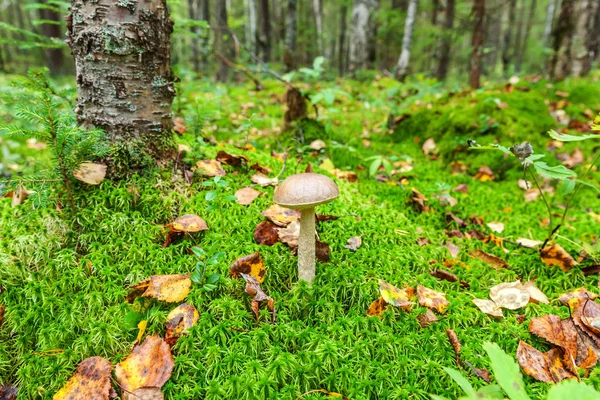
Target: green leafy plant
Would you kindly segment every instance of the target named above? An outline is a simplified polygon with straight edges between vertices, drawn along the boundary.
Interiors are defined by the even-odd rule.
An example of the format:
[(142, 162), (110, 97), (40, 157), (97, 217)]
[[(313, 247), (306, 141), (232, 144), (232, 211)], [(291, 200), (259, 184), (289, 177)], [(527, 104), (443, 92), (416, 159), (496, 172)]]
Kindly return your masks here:
[(383, 166), (385, 172), (389, 177), (393, 169), (393, 165), (391, 160), (387, 157), (383, 155), (377, 155), (370, 157), (366, 158), (365, 161), (370, 161), (369, 170), (369, 174), (372, 178), (376, 176), (380, 167)]
[[(446, 372), (460, 387), (466, 395), (459, 399), (473, 400), (490, 399), (504, 399), (503, 391), (512, 400), (529, 400), (518, 364), (495, 343), (487, 342), (483, 346), (489, 356), (493, 372), (498, 384), (485, 386), (476, 391), (464, 376), (458, 371), (451, 368), (443, 368)], [(546, 398), (548, 400), (568, 400), (572, 399), (585, 400), (595, 400), (600, 398), (600, 393), (593, 388), (581, 382), (567, 379), (550, 389)], [(444, 396), (430, 395), (433, 400), (443, 400)]]
[(215, 273), (209, 275), (205, 277), (206, 269), (209, 265), (217, 265), (221, 258), (226, 254), (223, 252), (219, 252), (206, 259), (207, 254), (206, 251), (198, 247), (193, 247), (192, 251), (199, 259), (196, 264), (194, 272), (190, 276), (191, 280), (195, 283), (202, 286), (202, 290), (206, 292), (212, 291), (217, 288), (216, 283), (220, 280), (220, 275)]
[(75, 214), (74, 186), (75, 182), (73, 172), (84, 162), (99, 158), (108, 154), (109, 149), (103, 140), (103, 132), (99, 130), (86, 130), (77, 125), (73, 113), (64, 107), (65, 102), (70, 104), (66, 93), (55, 88), (47, 76), (47, 69), (41, 70), (30, 70), (27, 76), (14, 83), (22, 89), (22, 99), (16, 107), (16, 114), (22, 123), (18, 124), (0, 126), (0, 134), (28, 137), (33, 137), (46, 143), (51, 150), (53, 163), (51, 168), (46, 168), (36, 174), (18, 178), (8, 182), (14, 187), (24, 186), (36, 193), (32, 198), (35, 206), (42, 206), (48, 200), (52, 187), (58, 194), (57, 202), (66, 201), (70, 206), (71, 212)]
[(213, 188), (205, 193), (205, 200), (209, 203), (206, 210), (220, 210), (221, 222), (222, 228), (224, 223), (223, 214), (223, 205), (229, 203), (236, 201), (237, 197), (226, 192), (229, 188), (229, 182), (225, 180), (220, 176), (215, 176), (212, 180), (208, 180), (201, 183), (201, 186)]

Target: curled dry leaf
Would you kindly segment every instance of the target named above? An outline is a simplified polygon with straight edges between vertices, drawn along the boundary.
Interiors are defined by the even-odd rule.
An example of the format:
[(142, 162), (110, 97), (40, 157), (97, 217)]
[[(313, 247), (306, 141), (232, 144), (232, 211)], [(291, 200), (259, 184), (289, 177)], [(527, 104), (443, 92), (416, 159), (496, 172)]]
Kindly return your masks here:
[[(562, 350), (558, 348), (553, 348), (546, 353), (548, 360), (549, 371), (555, 383), (558, 383), (565, 379), (575, 379), (576, 377), (573, 371), (568, 368), (563, 361), (567, 360)], [(572, 361), (569, 361), (569, 364), (572, 364)]]
[(498, 233), (502, 233), (504, 230), (504, 224), (500, 222), (491, 222), (486, 224), (491, 230), (496, 232)]
[(161, 388), (170, 377), (174, 366), (174, 361), (170, 351), (169, 345), (161, 338), (157, 336), (148, 336), (140, 346), (136, 346), (128, 357), (116, 366), (115, 371), (115, 375), (121, 388), (125, 391), (132, 392), (141, 388)]
[(89, 184), (93, 185), (97, 185), (101, 183), (105, 178), (107, 169), (106, 165), (97, 163), (85, 162), (77, 167), (73, 172), (73, 176), (80, 181)]
[(318, 139), (313, 141), (312, 141), (309, 146), (312, 150), (319, 151), (325, 148), (326, 147), (326, 143), (322, 140)]
[(548, 266), (558, 265), (562, 270), (566, 272), (578, 264), (569, 253), (568, 253), (558, 244), (555, 243), (550, 246), (548, 246), (541, 250), (540, 255), (543, 262)]
[(573, 309), (582, 303), (588, 300), (594, 300), (599, 296), (589, 291), (582, 287), (563, 294), (559, 296), (559, 300), (563, 305)]
[(257, 225), (253, 235), (256, 242), (260, 245), (264, 245), (271, 246), (279, 241), (279, 234), (277, 225), (276, 225), (269, 221), (264, 221)]
[(423, 314), (419, 314), (417, 317), (418, 322), (421, 328), (426, 328), (432, 323), (439, 321), (436, 315), (430, 309), (426, 309), (428, 310)]
[(422, 148), (422, 150), (425, 155), (428, 155), (433, 153), (436, 149), (436, 144), (433, 138), (429, 138), (423, 143)]
[(186, 214), (176, 219), (170, 226), (174, 231), (192, 233), (201, 231), (209, 229), (206, 222), (196, 214)]
[(245, 165), (249, 162), (248, 158), (242, 155), (232, 155), (224, 151), (219, 151), (216, 156), (216, 160), (222, 164), (233, 166)]
[(278, 235), (280, 240), (292, 248), (297, 248), (299, 244), (300, 228), (300, 224), (298, 220), (294, 220), (285, 227), (281, 228), (277, 228)]
[(513, 310), (523, 307), (528, 304), (530, 297), (529, 293), (521, 283), (519, 280), (514, 282), (510, 282), (502, 283), (491, 288), (490, 291), (490, 298), (500, 307)]
[(463, 361), (463, 364), (467, 365), (470, 369), (473, 374), (478, 377), (484, 380), (485, 382), (490, 383), (491, 379), (490, 381), (489, 371), (485, 369), (482, 369), (474, 367), (469, 361)]
[(300, 211), (282, 207), (278, 205), (274, 204), (264, 211), (260, 213), (276, 225), (284, 227), (290, 223), (299, 219), (300, 217)]
[(369, 307), (366, 314), (368, 316), (377, 316), (381, 317), (388, 303), (382, 298), (384, 297), (380, 297), (372, 303)]
[(199, 314), (195, 307), (188, 303), (183, 303), (170, 312), (167, 317), (165, 338), (165, 342), (172, 347), (182, 335), (185, 330), (194, 326), (197, 322), (199, 318)]
[(230, 267), (230, 275), (236, 279), (240, 277), (240, 274), (246, 274), (252, 276), (260, 283), (263, 283), (266, 271), (264, 262), (261, 256), (259, 251), (252, 254), (238, 258)]
[(523, 285), (530, 295), (530, 302), (534, 303), (538, 303), (549, 304), (549, 300), (545, 294), (539, 289), (536, 287), (534, 282), (532, 281), (528, 281)]
[(406, 311), (410, 311), (410, 305), (413, 304), (410, 300), (411, 295), (406, 289), (402, 290), (396, 287), (381, 279), (378, 279), (380, 295), (387, 303), (403, 309)]
[(237, 203), (245, 206), (250, 204), (262, 193), (250, 187), (246, 187), (240, 189), (235, 192), (235, 196), (237, 199)]
[(453, 222), (457, 225), (458, 229), (466, 226), (467, 225), (464, 220), (455, 215), (451, 213), (447, 212), (446, 215), (446, 224), (449, 225)]
[(522, 246), (532, 248), (536, 248), (544, 242), (541, 241), (524, 238), (517, 238), (516, 243)]
[[(112, 366), (108, 360), (97, 356), (88, 358), (82, 361), (77, 368), (76, 372), (58, 392), (54, 395), (53, 400), (73, 400), (77, 399), (102, 400), (108, 400), (112, 392), (111, 375)], [(1, 396), (2, 400), (6, 397)]]
[(269, 296), (265, 294), (261, 287), (259, 282), (254, 276), (242, 273), (239, 274), (244, 278), (246, 284), (245, 289), (246, 293), (253, 297), (252, 299), (251, 308), (256, 318), (257, 323), (258, 322), (259, 316), (259, 307), (262, 302), (266, 302), (268, 308), (271, 312), (272, 317), (272, 321), (274, 324), (276, 317), (276, 313), (274, 305), (274, 300)]
[(526, 374), (541, 382), (552, 383), (554, 382), (548, 368), (548, 359), (547, 355), (536, 349), (521, 340), (517, 350), (516, 358), (520, 366)]
[(331, 215), (316, 214), (316, 216), (315, 217), (317, 222), (324, 222), (336, 220), (340, 218), (339, 216)]
[(457, 334), (451, 329), (447, 328), (446, 331), (447, 335), (455, 353), (455, 357), (457, 366), (459, 367), (461, 366), (460, 357), (461, 344), (460, 343)]
[(273, 178), (270, 178), (260, 172), (256, 172), (251, 178), (251, 181), (256, 184), (262, 187), (270, 186), (274, 186), (278, 184), (278, 182), (279, 182), (277, 177)]
[[(566, 321), (562, 321), (560, 317), (556, 315), (547, 315), (537, 318), (532, 318), (529, 325), (529, 331), (534, 334), (559, 347), (564, 350), (567, 362), (567, 365), (572, 365), (577, 358), (577, 353), (578, 349), (577, 344), (577, 333), (573, 325)], [(574, 370), (574, 366), (570, 369)]]
[(425, 287), (421, 285), (417, 285), (417, 293), (420, 305), (437, 310), (440, 313), (444, 313), (449, 304), (446, 298), (444, 293), (433, 290)]
[(485, 166), (480, 167), (476, 175), (474, 177), (482, 182), (491, 181), (495, 179), (495, 176), (493, 172), (489, 167), (484, 165)]
[(439, 270), (433, 270), (429, 272), (430, 274), (431, 275), (438, 279), (443, 280), (450, 282), (460, 282), (461, 286), (465, 288), (469, 288), (470, 286), (467, 282), (460, 280), (457, 276), (446, 270), (441, 269)]
[(344, 246), (346, 248), (350, 250), (355, 251), (362, 246), (362, 238), (361, 236), (357, 236), (349, 239), (348, 240), (348, 245)]
[(500, 308), (494, 301), (485, 299), (472, 299), (472, 302), (483, 312), (488, 315), (498, 318), (502, 318), (503, 316), (502, 310)]
[(149, 297), (166, 302), (179, 302), (185, 299), (189, 293), (191, 286), (190, 274), (172, 274), (170, 275), (154, 275), (139, 283), (132, 287), (133, 290), (127, 295), (127, 301), (131, 302), (138, 297)]
[(454, 244), (450, 242), (446, 243), (442, 245), (447, 248), (449, 251), (452, 257), (452, 258), (456, 258), (460, 252), (460, 248)]
[(215, 160), (201, 160), (196, 163), (197, 170), (199, 174), (208, 177), (223, 176), (227, 175), (225, 171), (222, 167), (220, 162)]
[(412, 192), (412, 196), (410, 199), (417, 207), (420, 212), (430, 212), (431, 209), (430, 206), (425, 203), (429, 200), (424, 196), (424, 195), (415, 188), (411, 188)]
[(477, 258), (491, 266), (496, 269), (508, 268), (508, 264), (501, 258), (481, 250), (476, 250), (471, 253), (472, 256)]
[(430, 239), (426, 237), (419, 237), (417, 240), (417, 244), (420, 246), (425, 246), (432, 243), (431, 242)]
[(264, 174), (265, 175), (266, 175), (272, 172), (272, 170), (257, 163), (254, 164), (250, 166), (250, 170), (251, 169)]

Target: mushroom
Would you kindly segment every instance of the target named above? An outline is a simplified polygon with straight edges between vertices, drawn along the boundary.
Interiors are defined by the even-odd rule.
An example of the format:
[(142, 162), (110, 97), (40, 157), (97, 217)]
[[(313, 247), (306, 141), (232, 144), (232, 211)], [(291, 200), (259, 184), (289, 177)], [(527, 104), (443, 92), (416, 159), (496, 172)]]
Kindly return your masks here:
[(274, 202), (281, 206), (300, 211), (300, 232), (298, 250), (298, 263), (299, 279), (312, 284), (315, 276), (315, 207), (329, 202), (338, 197), (339, 193), (337, 185), (329, 178), (320, 174), (307, 172), (291, 176), (281, 182), (274, 192)]

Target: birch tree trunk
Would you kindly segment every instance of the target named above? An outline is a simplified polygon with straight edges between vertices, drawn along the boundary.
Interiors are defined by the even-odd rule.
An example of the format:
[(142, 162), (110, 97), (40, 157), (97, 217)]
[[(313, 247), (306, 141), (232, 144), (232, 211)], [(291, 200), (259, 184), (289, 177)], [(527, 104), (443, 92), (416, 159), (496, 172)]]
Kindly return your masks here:
[[(160, 162), (171, 155), (174, 148), (171, 131), (172, 123), (171, 106), (175, 92), (173, 84), (174, 79), (170, 64), (171, 55), (170, 38), (173, 28), (165, 0), (141, 0), (137, 2), (117, 2), (113, 0), (73, 0), (68, 25), (70, 46), (75, 59), (78, 94), (76, 112), (79, 123), (86, 127), (104, 128), (107, 137), (116, 147), (130, 153), (128, 158), (124, 153), (122, 163), (141, 159), (139, 152), (146, 153)], [(124, 172), (113, 169), (113, 174), (118, 175)], [(127, 170), (134, 165), (126, 165)]]
[(265, 62), (271, 62), (271, 22), (270, 13), (269, 0), (260, 0), (260, 6), (259, 13), (261, 29), (259, 36), (259, 44), (261, 51), (261, 56)]
[[(215, 47), (218, 52), (231, 61), (234, 57), (234, 53), (232, 45), (231, 47), (228, 20), (228, 13), (226, 0), (218, 0), (216, 3), (215, 15), (216, 13)], [(217, 74), (217, 80), (221, 82), (226, 82), (229, 77), (229, 67), (225, 62), (220, 62)]]
[(576, 14), (576, 27), (573, 41), (574, 47), (574, 57), (572, 67), (572, 74), (577, 77), (586, 75), (590, 71), (593, 58), (594, 57), (593, 42), (595, 35), (595, 28), (596, 16), (598, 11), (596, 7), (598, 3), (593, 0), (579, 0)]
[(474, 23), (474, 27), (472, 41), (473, 50), (472, 51), (470, 67), (471, 67), (470, 74), (470, 86), (474, 89), (480, 88), (480, 80), (482, 65), (482, 47), (484, 40), (484, 30), (485, 8), (485, 0), (474, 0), (473, 7), (473, 14), (475, 18)]
[(347, 12), (348, 8), (346, 4), (342, 3), (340, 6), (339, 40), (338, 51), (338, 70), (341, 77), (345, 72), (346, 63), (347, 59), (346, 43), (347, 19)]
[(559, 80), (563, 79), (569, 75), (571, 69), (572, 57), (572, 44), (575, 27), (575, 19), (574, 15), (575, 9), (575, 0), (562, 0), (560, 11), (556, 26), (552, 34), (553, 38), (553, 53), (548, 66), (548, 75), (553, 79)]
[(296, 67), (296, 48), (297, 26), (297, 0), (287, 0), (285, 42), (286, 49), (284, 53), (284, 63), (288, 72), (294, 70)]
[(508, 13), (507, 28), (503, 39), (502, 54), (503, 73), (506, 76), (510, 67), (513, 57), (514, 51), (514, 47), (512, 41), (512, 31), (515, 25), (516, 15), (516, 4), (517, 0), (510, 0)]
[(245, 37), (246, 45), (250, 52), (256, 54), (257, 52), (256, 39), (257, 41), (257, 13), (256, 0), (244, 0), (245, 13), (246, 17), (245, 24)]
[(402, 82), (406, 77), (408, 75), (410, 59), (410, 53), (412, 40), (413, 30), (417, 12), (417, 4), (418, 0), (410, 0), (404, 28), (404, 32), (402, 44), (402, 50), (396, 66), (395, 77)]
[(516, 72), (519, 73), (521, 69), (523, 60), (525, 54), (527, 49), (527, 45), (532, 27), (535, 14), (536, 4), (536, 0), (531, 0), (530, 7), (526, 24), (525, 29), (523, 40), (520, 46), (515, 68)]
[(543, 45), (548, 47), (552, 28), (556, 5), (556, 0), (548, 0), (548, 5), (546, 11), (546, 16), (544, 28), (543, 39)]
[(317, 38), (318, 54), (323, 56), (323, 32), (322, 17), (322, 13), (321, 0), (313, 0), (313, 7), (315, 18), (315, 22), (317, 34)]
[(368, 49), (368, 42), (370, 27), (370, 22), (372, 14), (376, 7), (377, 3), (373, 0), (354, 0), (353, 3), (351, 31), (349, 45), (349, 55), (348, 68), (351, 73), (367, 67)]
[(436, 76), (438, 80), (445, 80), (448, 72), (450, 61), (450, 53), (452, 38), (455, 9), (455, 0), (447, 0), (447, 3), (445, 13), (444, 29), (440, 52), (440, 58)]

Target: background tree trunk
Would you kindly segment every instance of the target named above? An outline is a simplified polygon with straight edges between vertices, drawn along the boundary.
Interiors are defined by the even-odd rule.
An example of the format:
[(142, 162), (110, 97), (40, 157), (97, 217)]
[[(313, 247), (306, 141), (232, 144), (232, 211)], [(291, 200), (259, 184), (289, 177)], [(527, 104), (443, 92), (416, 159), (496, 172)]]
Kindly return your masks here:
[(346, 41), (347, 21), (347, 12), (348, 8), (346, 4), (342, 3), (340, 6), (340, 13), (339, 11), (340, 18), (338, 54), (338, 66), (339, 74), (342, 75), (345, 73), (347, 57)]
[(434, 27), (437, 24), (438, 14), (440, 7), (440, 1), (438, 0), (432, 0), (432, 6), (431, 23)]
[[(51, 9), (43, 8), (40, 11), (40, 17), (42, 20), (51, 21), (50, 23), (44, 23), (40, 26), (42, 34), (46, 37), (60, 39), (62, 38), (62, 26), (60, 14)], [(63, 70), (64, 58), (62, 49), (58, 48), (59, 49), (45, 49), (45, 62), (52, 75), (59, 75)], [(21, 6), (18, 1), (14, 4), (18, 9)], [(23, 24), (21, 20), (19, 24)], [(20, 9), (18, 11), (20, 14)], [(22, 20), (22, 15), (20, 19)]]
[[(98, 0), (94, 2), (83, 0), (73, 0), (71, 7), (71, 25), (69, 29), (69, 41), (76, 64), (76, 78), (78, 90), (78, 104), (76, 111), (79, 122), (86, 127), (97, 127), (105, 130), (107, 138), (120, 148), (144, 151), (157, 160), (163, 160), (171, 155), (174, 147), (171, 132), (172, 122), (171, 107), (175, 91), (173, 84), (174, 79), (170, 64), (171, 55), (170, 40), (173, 24), (169, 17), (166, 0), (149, 0), (137, 3), (119, 3), (112, 0)], [(136, 159), (140, 159), (140, 154), (135, 154)], [(126, 169), (135, 168), (127, 164)]]
[(506, 77), (512, 61), (513, 55), (512, 30), (514, 29), (516, 17), (516, 4), (517, 0), (510, 0), (509, 4), (507, 26), (503, 40), (502, 53), (503, 72)]
[(418, 0), (410, 0), (404, 29), (404, 33), (401, 53), (397, 63), (395, 75), (397, 80), (403, 81), (407, 75), (409, 68), (411, 44), (412, 42), (413, 29), (416, 17)]
[(470, 86), (474, 89), (480, 88), (480, 80), (482, 64), (482, 47), (484, 40), (484, 30), (485, 8), (485, 0), (474, 0), (472, 12), (475, 18), (472, 41), (472, 46), (473, 48), (471, 57)]
[(258, 43), (260, 47), (262, 59), (266, 62), (271, 62), (271, 20), (270, 13), (269, 0), (260, 0), (260, 4), (259, 15), (261, 30), (259, 34), (259, 38)]
[(250, 52), (257, 54), (257, 47), (256, 43), (257, 39), (257, 13), (256, 0), (244, 0), (245, 12), (246, 16), (245, 25), (245, 39), (246, 45)]
[(543, 39), (543, 45), (548, 46), (549, 44), (550, 36), (552, 32), (553, 21), (555, 12), (556, 4), (556, 0), (548, 0), (548, 5), (546, 11), (546, 16), (544, 28)]
[(595, 36), (595, 28), (596, 16), (598, 11), (596, 7), (598, 3), (596, 0), (580, 0), (577, 5), (576, 18), (576, 25), (574, 37), (574, 57), (572, 67), (572, 74), (577, 77), (586, 75), (590, 71), (593, 54), (593, 42), (594, 38), (589, 36)]
[(450, 61), (450, 53), (452, 38), (455, 9), (455, 0), (447, 0), (445, 15), (443, 38), (441, 43), (439, 63), (436, 75), (438, 80), (445, 80), (448, 72)]
[(321, 0), (313, 0), (313, 9), (315, 17), (315, 21), (317, 36), (318, 55), (323, 55), (323, 36), (322, 13), (322, 9)]
[(348, 69), (352, 73), (360, 69), (365, 69), (367, 66), (368, 50), (368, 44), (370, 25), (371, 15), (377, 5), (374, 0), (354, 0), (353, 3), (351, 32), (350, 36)]
[(501, 8), (503, 4), (503, 0), (492, 0), (489, 4), (492, 9), (485, 13), (485, 48), (488, 50), (484, 57), (485, 74), (493, 74), (495, 71), (498, 59), (501, 35), (502, 21), (502, 17)]
[(575, 0), (562, 0), (560, 11), (556, 26), (553, 31), (553, 53), (548, 66), (548, 75), (553, 79), (562, 80), (569, 74), (572, 60), (572, 43), (575, 26)]
[[(215, 12), (216, 16), (215, 44), (215, 49), (227, 59), (232, 60), (235, 58), (233, 47), (231, 47), (228, 20), (227, 2), (223, 0), (217, 0)], [(220, 62), (219, 65), (217, 75), (217, 80), (221, 82), (226, 82), (229, 77), (229, 67), (226, 63)]]
[(525, 29), (523, 40), (520, 46), (515, 68), (516, 72), (519, 73), (521, 69), (523, 61), (524, 56), (526, 52), (529, 38), (535, 14), (536, 5), (536, 0), (531, 0), (530, 7), (526, 24)]
[(284, 54), (284, 62), (287, 72), (294, 70), (296, 67), (296, 48), (297, 26), (297, 0), (287, 0), (285, 43), (286, 48)]
[(408, 8), (408, 0), (391, 0), (391, 8), (394, 9), (401, 9), (401, 10), (406, 12)]

